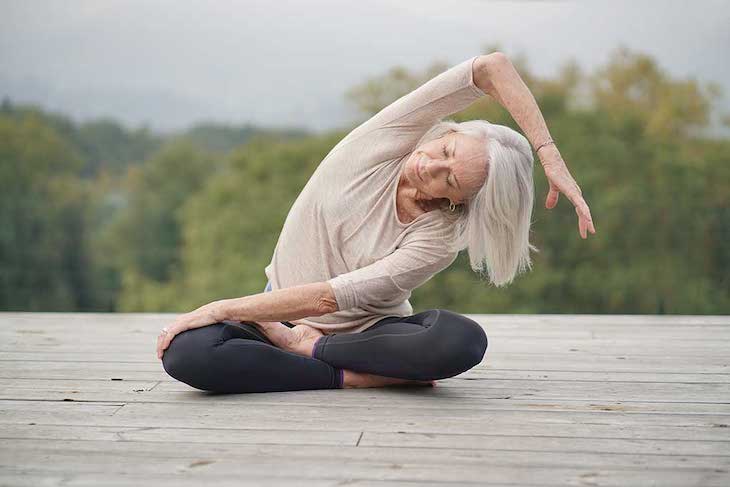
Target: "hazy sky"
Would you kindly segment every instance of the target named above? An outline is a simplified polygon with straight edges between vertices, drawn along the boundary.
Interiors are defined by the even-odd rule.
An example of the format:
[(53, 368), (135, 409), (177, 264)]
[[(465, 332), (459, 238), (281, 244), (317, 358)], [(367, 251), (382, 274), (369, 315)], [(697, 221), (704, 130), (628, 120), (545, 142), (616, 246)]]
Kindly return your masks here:
[(604, 63), (615, 46), (624, 45), (656, 57), (661, 67), (674, 75), (721, 83), (725, 91), (725, 107), (730, 95), (730, 1), (566, 1), (300, 0), (296, 1), (78, 0), (51, 1), (0, 0), (0, 97), (7, 95), (14, 101), (38, 103), (80, 119), (110, 115), (130, 125), (146, 123), (157, 129), (179, 129), (198, 121), (249, 122), (272, 126), (301, 126), (319, 130), (347, 125), (362, 117), (343, 97), (348, 88), (397, 64), (420, 70), (436, 59), (453, 64), (483, 52), (483, 46), (499, 43), (507, 53), (525, 53), (536, 74), (550, 75), (567, 59), (575, 59), (587, 69)]

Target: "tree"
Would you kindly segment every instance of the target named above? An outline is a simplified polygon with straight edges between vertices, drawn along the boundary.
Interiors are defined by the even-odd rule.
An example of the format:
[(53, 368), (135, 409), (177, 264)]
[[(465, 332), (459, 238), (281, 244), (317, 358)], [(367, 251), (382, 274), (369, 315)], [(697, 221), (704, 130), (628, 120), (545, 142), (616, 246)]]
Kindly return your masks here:
[(33, 113), (18, 117), (0, 116), (0, 244), (0, 310), (72, 310), (92, 305), (94, 301), (84, 238), (86, 229), (82, 211), (87, 199), (85, 188), (77, 175), (83, 163), (68, 142), (61, 138), (55, 130)]

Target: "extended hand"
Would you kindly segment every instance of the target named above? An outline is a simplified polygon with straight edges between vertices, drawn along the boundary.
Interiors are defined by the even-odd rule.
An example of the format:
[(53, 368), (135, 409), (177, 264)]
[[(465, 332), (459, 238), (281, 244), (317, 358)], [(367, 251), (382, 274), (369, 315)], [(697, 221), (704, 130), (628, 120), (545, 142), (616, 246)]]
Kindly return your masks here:
[(161, 359), (164, 353), (175, 336), (180, 333), (187, 330), (205, 326), (219, 322), (219, 309), (218, 302), (212, 302), (201, 307), (191, 312), (183, 314), (177, 317), (173, 323), (162, 330), (157, 340), (157, 358)]
[(543, 164), (544, 170), (550, 186), (545, 205), (548, 209), (554, 208), (558, 201), (560, 191), (569, 199), (574, 206), (579, 220), (579, 233), (583, 239), (587, 239), (587, 230), (595, 235), (595, 231), (589, 207), (582, 196), (582, 192), (570, 173), (562, 159), (556, 159)]

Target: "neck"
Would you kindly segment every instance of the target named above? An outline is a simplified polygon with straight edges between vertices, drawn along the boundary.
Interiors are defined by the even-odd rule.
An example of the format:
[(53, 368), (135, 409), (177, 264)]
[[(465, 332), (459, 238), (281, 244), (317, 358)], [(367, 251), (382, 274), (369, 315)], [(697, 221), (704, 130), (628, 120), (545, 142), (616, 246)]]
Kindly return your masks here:
[(440, 199), (424, 199), (417, 197), (421, 194), (418, 189), (411, 185), (409, 181), (402, 173), (398, 183), (396, 198), (397, 208), (399, 218), (404, 221), (412, 221), (421, 214), (431, 211), (438, 208), (440, 204)]
[(402, 221), (408, 223), (416, 219), (421, 214), (425, 212), (417, 200), (418, 190), (410, 184), (409, 180), (402, 174), (399, 180), (396, 195), (396, 210), (398, 214), (398, 218)]

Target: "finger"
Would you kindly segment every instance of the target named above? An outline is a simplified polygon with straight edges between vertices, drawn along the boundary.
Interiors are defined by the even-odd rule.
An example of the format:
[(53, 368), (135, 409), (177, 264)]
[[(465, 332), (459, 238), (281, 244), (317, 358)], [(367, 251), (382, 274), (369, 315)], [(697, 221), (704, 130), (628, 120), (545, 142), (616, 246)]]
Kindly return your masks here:
[(162, 340), (162, 336), (158, 336), (157, 340), (157, 344), (156, 349), (158, 359), (162, 358), (162, 350), (161, 346)]
[(588, 221), (583, 215), (579, 208), (575, 208), (576, 213), (578, 218), (579, 233), (582, 239), (586, 239), (587, 235)]
[(170, 331), (163, 337), (162, 348), (163, 352), (168, 348), (173, 336), (174, 336), (172, 332)]
[(161, 331), (158, 338), (158, 355), (161, 357), (163, 354), (166, 347), (165, 346), (165, 341), (170, 332), (166, 333), (162, 331)]
[(595, 234), (595, 229), (590, 210), (587, 205), (584, 204), (584, 206), (581, 212), (585, 221), (586, 229), (592, 233), (593, 234)]
[(558, 201), (559, 197), (559, 192), (551, 186), (546, 199), (545, 205), (547, 209), (551, 209), (555, 207)]
[(168, 342), (170, 333), (169, 332), (167, 333), (160, 333), (159, 337), (158, 338), (158, 358), (160, 358), (161, 359), (164, 354), (164, 352), (167, 348), (166, 340)]
[(571, 194), (569, 198), (574, 205), (577, 213), (581, 217), (585, 219), (587, 223), (592, 223), (592, 218), (591, 213), (589, 207), (583, 198), (579, 195)]
[(590, 209), (586, 203), (582, 200), (579, 210), (580, 213), (586, 222), (586, 226), (587, 230), (591, 231), (591, 233), (595, 233), (594, 225), (591, 214)]

